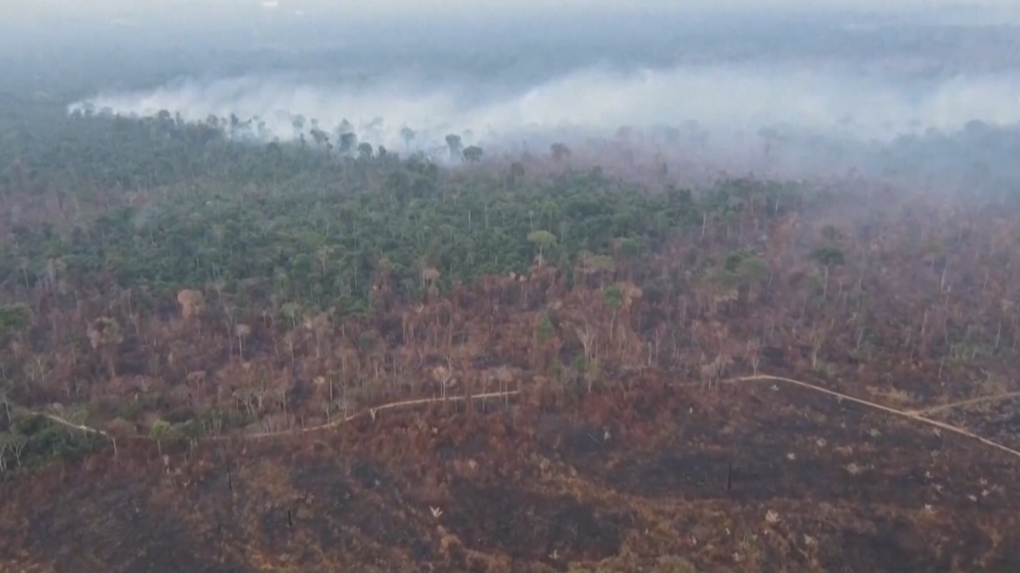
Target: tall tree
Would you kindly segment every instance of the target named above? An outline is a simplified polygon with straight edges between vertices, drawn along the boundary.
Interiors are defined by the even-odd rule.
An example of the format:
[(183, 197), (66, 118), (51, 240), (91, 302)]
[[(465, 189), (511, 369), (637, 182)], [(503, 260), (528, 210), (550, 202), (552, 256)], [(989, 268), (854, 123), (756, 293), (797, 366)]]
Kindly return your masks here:
[(460, 158), (462, 153), (462, 147), (461, 136), (454, 134), (448, 134), (445, 138), (448, 148), (451, 160), (455, 160)]

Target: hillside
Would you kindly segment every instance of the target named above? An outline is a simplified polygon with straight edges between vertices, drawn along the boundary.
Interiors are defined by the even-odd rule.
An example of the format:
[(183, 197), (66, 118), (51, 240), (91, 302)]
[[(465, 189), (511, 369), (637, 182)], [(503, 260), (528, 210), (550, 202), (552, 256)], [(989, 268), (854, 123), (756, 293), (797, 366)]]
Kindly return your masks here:
[(1019, 205), (1014, 195), (895, 189), (856, 179), (787, 183), (724, 177), (708, 188), (689, 187), (664, 161), (622, 149), (595, 167), (559, 146), (525, 157), (485, 157), (483, 150), (449, 149), (464, 163), (448, 169), (341, 138), (336, 149), (320, 141), (256, 146), (229, 141), (216, 118), (196, 127), (168, 117), (134, 120), (86, 114), (7, 141), (0, 184), (0, 357), (2, 363), (0, 571), (1003, 571), (1020, 566), (1017, 495), (1009, 486), (1020, 461), (1017, 286)]

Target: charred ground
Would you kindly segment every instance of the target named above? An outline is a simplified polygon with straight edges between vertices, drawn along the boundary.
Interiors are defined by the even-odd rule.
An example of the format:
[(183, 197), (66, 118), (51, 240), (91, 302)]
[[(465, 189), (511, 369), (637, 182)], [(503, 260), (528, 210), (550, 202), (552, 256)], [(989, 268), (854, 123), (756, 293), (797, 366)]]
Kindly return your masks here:
[(119, 460), (100, 454), (81, 464), (61, 464), (6, 485), (2, 524), (9, 566), (61, 571), (80, 570), (311, 571), (566, 571), (843, 571), (1008, 570), (1018, 564), (1015, 535), (1018, 500), (1011, 487), (1016, 461), (987, 451), (964, 438), (938, 435), (922, 427), (819, 396), (757, 384), (730, 386), (713, 394), (647, 377), (584, 399), (528, 393), (515, 405), (483, 412), (446, 404), (409, 414), (383, 414), (304, 441), (287, 438), (200, 446), (159, 463), (149, 451), (121, 450)]
[[(556, 147), (547, 155), (481, 160), (473, 155), (451, 171), (376, 149), (318, 149), (311, 145), (242, 146), (226, 140), (214, 125), (190, 126), (163, 115), (149, 121), (84, 115), (54, 128), (68, 137), (12, 138), (0, 192), (0, 274), (3, 381), (0, 567), (28, 571), (1000, 571), (1020, 567), (1017, 495), (1010, 485), (1020, 458), (1014, 417), (1020, 328), (1017, 199), (1008, 193), (945, 194), (843, 179), (785, 184), (725, 178), (709, 189), (689, 189), (656, 158), (608, 155), (605, 173)], [(122, 157), (95, 171), (78, 157)]]

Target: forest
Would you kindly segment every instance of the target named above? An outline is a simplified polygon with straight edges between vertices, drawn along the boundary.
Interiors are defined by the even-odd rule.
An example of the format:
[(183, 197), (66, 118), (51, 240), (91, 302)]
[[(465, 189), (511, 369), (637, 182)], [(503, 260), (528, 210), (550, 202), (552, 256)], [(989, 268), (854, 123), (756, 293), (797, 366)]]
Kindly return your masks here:
[(1013, 375), (1020, 363), (1020, 197), (1007, 189), (954, 192), (849, 175), (787, 182), (721, 174), (711, 185), (693, 185), (670, 157), (636, 152), (622, 135), (606, 144), (597, 163), (561, 143), (513, 156), (466, 145), (453, 133), (437, 157), (407, 150), (375, 147), (348, 130), (294, 117), (294, 128), (310, 133), (290, 143), (260, 141), (258, 119), (212, 118), (195, 125), (164, 111), (148, 119), (84, 109), (31, 128), (6, 123), (0, 147), (0, 496), (0, 564), (13, 571), (189, 570), (200, 571), (1005, 571), (1020, 565), (1017, 494), (1010, 490), (1020, 454), (1019, 386)]

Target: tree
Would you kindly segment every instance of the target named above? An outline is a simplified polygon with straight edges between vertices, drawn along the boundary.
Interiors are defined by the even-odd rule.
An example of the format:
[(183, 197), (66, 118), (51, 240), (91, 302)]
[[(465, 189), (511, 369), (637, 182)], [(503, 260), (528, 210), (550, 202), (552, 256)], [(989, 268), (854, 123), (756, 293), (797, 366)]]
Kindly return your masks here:
[(592, 326), (586, 321), (583, 326), (575, 330), (577, 336), (583, 347), (585, 360), (590, 363), (596, 359), (597, 352), (596, 337), (596, 332)]
[(448, 147), (451, 160), (461, 157), (462, 147), (461, 136), (454, 134), (448, 134), (445, 138)]
[(525, 169), (523, 164), (519, 161), (515, 161), (510, 164), (507, 180), (508, 186), (512, 188), (516, 188), (518, 182), (524, 179), (525, 175)]
[(65, 421), (69, 422), (73, 427), (82, 430), (83, 436), (87, 438), (90, 434), (87, 428), (84, 428), (85, 424), (89, 416), (89, 411), (87, 407), (83, 405), (74, 405), (63, 410), (62, 417)]
[(29, 306), (23, 303), (16, 303), (9, 305), (4, 305), (0, 306), (0, 335), (9, 333), (19, 331), (27, 326), (31, 317), (31, 310)]
[(403, 139), (405, 146), (405, 150), (409, 150), (410, 146), (416, 135), (415, 131), (405, 125), (400, 132), (401, 138)]
[(125, 439), (135, 434), (136, 430), (133, 424), (123, 418), (118, 417), (110, 421), (107, 425), (105, 430), (107, 435), (110, 439), (114, 449), (115, 458), (118, 454), (118, 440)]
[(842, 250), (834, 244), (830, 243), (816, 248), (811, 254), (811, 258), (820, 264), (824, 268), (823, 287), (823, 299), (827, 297), (827, 290), (830, 267), (843, 264), (844, 260), (844, 255)]
[(180, 290), (177, 296), (177, 300), (182, 310), (182, 315), (186, 320), (199, 315), (204, 307), (204, 298), (201, 292), (191, 289)]
[(760, 258), (746, 251), (739, 250), (728, 253), (724, 264), (724, 272), (741, 286), (748, 288), (748, 297), (752, 297), (753, 289), (762, 279), (768, 276), (769, 270), (768, 264)]
[(745, 350), (745, 354), (752, 367), (752, 376), (758, 376), (758, 369), (761, 362), (761, 352), (762, 346), (761, 341), (755, 338), (756, 339), (749, 339), (746, 343)]
[(550, 149), (552, 157), (556, 162), (560, 162), (571, 157), (571, 151), (564, 143), (555, 143), (551, 145)]
[(620, 284), (613, 284), (606, 288), (604, 292), (604, 299), (607, 305), (614, 310), (619, 309), (623, 304), (623, 300), (624, 294), (623, 289)]
[(87, 332), (88, 338), (93, 349), (100, 353), (107, 366), (110, 379), (117, 378), (116, 365), (117, 350), (123, 339), (120, 326), (114, 318), (104, 317), (92, 321)]
[(28, 442), (27, 436), (19, 433), (13, 432), (12, 433), (0, 434), (0, 472), (6, 468), (3, 458), (5, 450), (11, 452), (15, 459), (18, 467), (21, 467), (21, 460), (22, 454)]
[[(0, 351), (5, 347), (11, 348), (15, 355), (19, 354), (24, 333), (31, 321), (32, 313), (28, 305), (21, 303), (17, 303), (9, 305), (0, 305)], [(7, 371), (4, 359), (0, 361), (0, 383), (6, 384)], [(2, 391), (4, 404), (8, 409), (8, 419), (10, 416), (9, 408), (6, 391)], [(8, 345), (12, 338), (15, 342)]]
[(234, 333), (238, 341), (239, 351), (239, 356), (242, 361), (244, 360), (244, 339), (250, 336), (252, 328), (246, 324), (240, 324), (240, 323), (235, 326)]
[(9, 425), (13, 423), (11, 412), (11, 404), (9, 395), (10, 389), (10, 382), (4, 380), (0, 382), (0, 402), (2, 402), (4, 406), (7, 419)]
[(611, 277), (616, 268), (614, 259), (608, 255), (596, 255), (589, 251), (581, 251), (578, 255), (577, 273), (584, 277), (598, 277), (599, 281), (599, 287), (601, 288), (603, 281), (607, 277)]
[(316, 127), (311, 129), (309, 133), (312, 137), (316, 145), (321, 146), (327, 145), (329, 142), (329, 135), (324, 131)]
[(555, 328), (548, 314), (543, 312), (539, 316), (535, 331), (535, 335), (539, 343), (543, 343), (552, 339), (555, 334)]
[(445, 400), (447, 396), (447, 388), (454, 383), (455, 372), (452, 365), (452, 361), (447, 357), (447, 366), (439, 365), (432, 369), (432, 375), (434, 380), (440, 385), (441, 391), (441, 397)]
[(169, 423), (161, 419), (156, 419), (151, 426), (150, 434), (151, 438), (156, 442), (159, 456), (162, 457), (162, 452), (161, 445), (162, 441), (167, 435), (171, 427)]
[(769, 272), (769, 268), (767, 262), (760, 258), (752, 255), (746, 258), (740, 262), (736, 269), (736, 273), (742, 282), (751, 286), (768, 276)]
[(324, 277), (326, 274), (326, 264), (335, 250), (334, 246), (328, 245), (320, 245), (316, 250), (315, 256), (319, 261), (322, 274)]
[(612, 310), (609, 333), (611, 343), (614, 337), (616, 320), (619, 309), (624, 305), (625, 299), (625, 291), (622, 285), (618, 283), (605, 288), (604, 297), (605, 304)]
[(302, 314), (302, 307), (300, 303), (294, 301), (290, 301), (285, 303), (280, 307), (280, 311), (289, 321), (292, 327), (296, 327)]
[(359, 159), (364, 160), (370, 160), (373, 156), (373, 147), (370, 143), (366, 142), (362, 142), (357, 146)]
[(189, 452), (192, 452), (204, 435), (204, 429), (202, 424), (196, 419), (192, 419), (185, 422), (179, 426), (180, 435), (188, 441)]
[(340, 140), (339, 153), (343, 155), (350, 155), (356, 147), (357, 143), (357, 135), (351, 132), (341, 133)]
[(483, 154), (483, 150), (478, 146), (472, 145), (463, 150), (463, 157), (467, 162), (472, 163), (478, 163), (481, 159)]
[(537, 246), (538, 250), (538, 265), (541, 267), (544, 263), (544, 251), (550, 246), (555, 243), (557, 239), (556, 236), (549, 232), (544, 230), (537, 230), (527, 234), (527, 240)]

